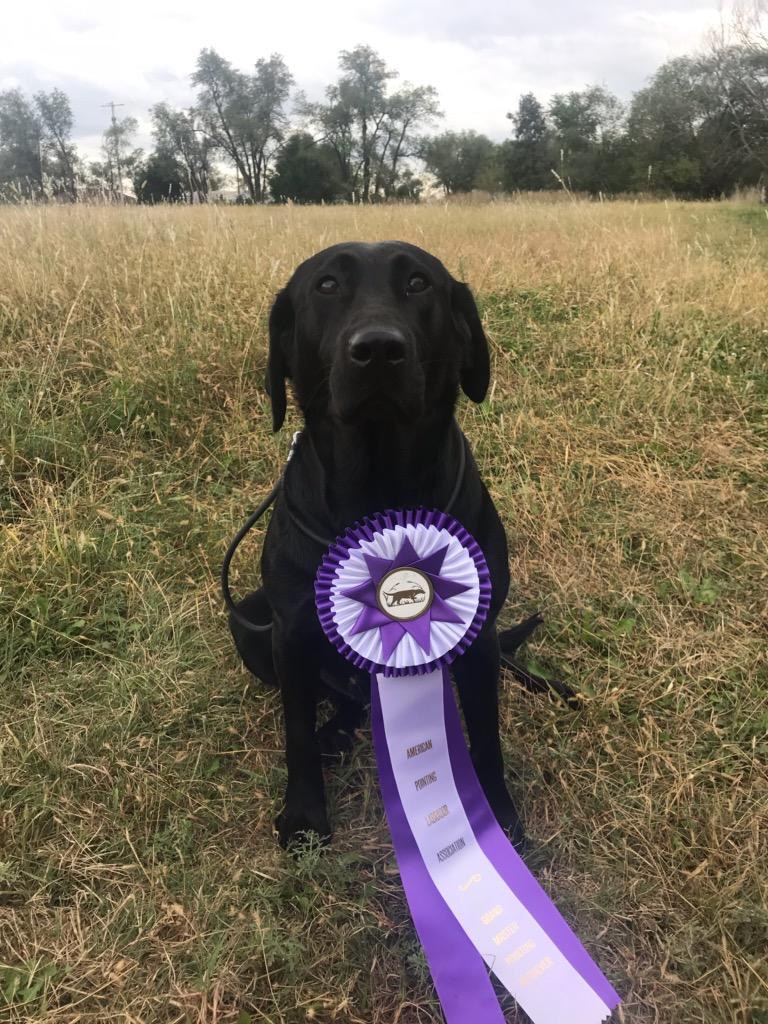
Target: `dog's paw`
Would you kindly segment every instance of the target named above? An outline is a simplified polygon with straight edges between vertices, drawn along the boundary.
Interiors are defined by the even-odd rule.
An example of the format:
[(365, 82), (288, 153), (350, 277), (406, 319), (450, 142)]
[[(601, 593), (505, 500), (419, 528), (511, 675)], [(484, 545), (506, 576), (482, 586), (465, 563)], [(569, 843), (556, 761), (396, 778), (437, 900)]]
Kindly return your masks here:
[(303, 807), (297, 808), (287, 806), (277, 817), (275, 823), (280, 846), (286, 850), (310, 843), (329, 844), (331, 837), (331, 830), (324, 810), (311, 810)]

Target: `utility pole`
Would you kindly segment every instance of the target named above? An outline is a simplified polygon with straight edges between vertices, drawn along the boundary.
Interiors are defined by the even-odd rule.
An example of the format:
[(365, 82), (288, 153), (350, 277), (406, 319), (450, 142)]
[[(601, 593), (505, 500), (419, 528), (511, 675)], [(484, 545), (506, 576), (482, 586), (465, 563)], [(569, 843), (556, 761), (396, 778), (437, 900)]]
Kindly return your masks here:
[(41, 201), (45, 196), (44, 176), (43, 165), (42, 142), (40, 134), (38, 134), (37, 141), (37, 150), (39, 170), (39, 177), (40, 197)]
[(122, 171), (120, 159), (120, 144), (117, 130), (117, 122), (115, 114), (115, 108), (124, 106), (124, 104), (111, 101), (101, 106), (111, 108), (111, 123), (113, 131), (113, 138), (115, 153), (115, 159), (117, 167), (119, 198), (119, 202), (123, 203), (122, 180)]

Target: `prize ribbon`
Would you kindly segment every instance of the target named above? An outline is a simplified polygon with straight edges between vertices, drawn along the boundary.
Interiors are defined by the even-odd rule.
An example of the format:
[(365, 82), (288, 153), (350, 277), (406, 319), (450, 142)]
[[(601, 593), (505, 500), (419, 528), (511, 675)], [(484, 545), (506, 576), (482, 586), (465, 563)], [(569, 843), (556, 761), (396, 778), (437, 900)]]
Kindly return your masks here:
[(372, 731), (384, 803), (406, 896), (448, 1024), (503, 1024), (504, 1020), (488, 971), (493, 973), (535, 1024), (601, 1024), (621, 1000), (500, 829), (477, 779), (464, 740), (447, 666), (468, 648), (483, 626), (490, 605), (491, 587), (487, 564), (477, 543), (456, 519), (438, 511), (418, 509), (380, 513), (355, 525), (331, 545), (318, 570), (315, 587), (319, 618), (329, 640), (356, 666), (371, 671)]

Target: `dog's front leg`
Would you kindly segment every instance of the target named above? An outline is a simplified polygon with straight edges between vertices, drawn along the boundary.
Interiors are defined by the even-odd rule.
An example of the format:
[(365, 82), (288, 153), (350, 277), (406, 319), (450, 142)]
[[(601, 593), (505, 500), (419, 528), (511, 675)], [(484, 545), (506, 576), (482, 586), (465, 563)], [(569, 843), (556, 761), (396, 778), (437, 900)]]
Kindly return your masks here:
[(286, 848), (294, 841), (308, 838), (308, 834), (314, 833), (325, 841), (330, 837), (319, 746), (316, 731), (317, 699), (316, 684), (303, 646), (274, 630), (273, 649), (276, 669), (280, 685), (284, 713), (286, 762), (288, 775), (284, 806), (276, 821), (281, 846)]
[(520, 847), (524, 839), (523, 828), (513, 802), (508, 792), (504, 778), (504, 768), (499, 734), (498, 689), (500, 670), (500, 654), (495, 624), (484, 629), (469, 648), (453, 665), (453, 671), (466, 724), (473, 764), (482, 787), (499, 824), (507, 833), (515, 846)]

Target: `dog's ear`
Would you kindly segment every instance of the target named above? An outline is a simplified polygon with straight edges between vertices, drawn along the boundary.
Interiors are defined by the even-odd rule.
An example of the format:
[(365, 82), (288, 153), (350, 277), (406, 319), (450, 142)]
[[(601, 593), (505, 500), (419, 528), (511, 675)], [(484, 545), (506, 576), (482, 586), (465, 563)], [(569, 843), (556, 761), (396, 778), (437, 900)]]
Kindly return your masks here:
[(277, 294), (271, 309), (269, 319), (269, 350), (266, 373), (266, 391), (270, 398), (272, 410), (273, 432), (279, 431), (283, 424), (287, 408), (286, 379), (291, 376), (291, 365), (290, 354), (294, 329), (294, 309), (286, 287)]
[(463, 342), (463, 356), (460, 377), (461, 388), (473, 402), (480, 403), (485, 398), (490, 382), (490, 362), (489, 347), (472, 293), (466, 284), (454, 281), (452, 287), (451, 298), (453, 318)]

